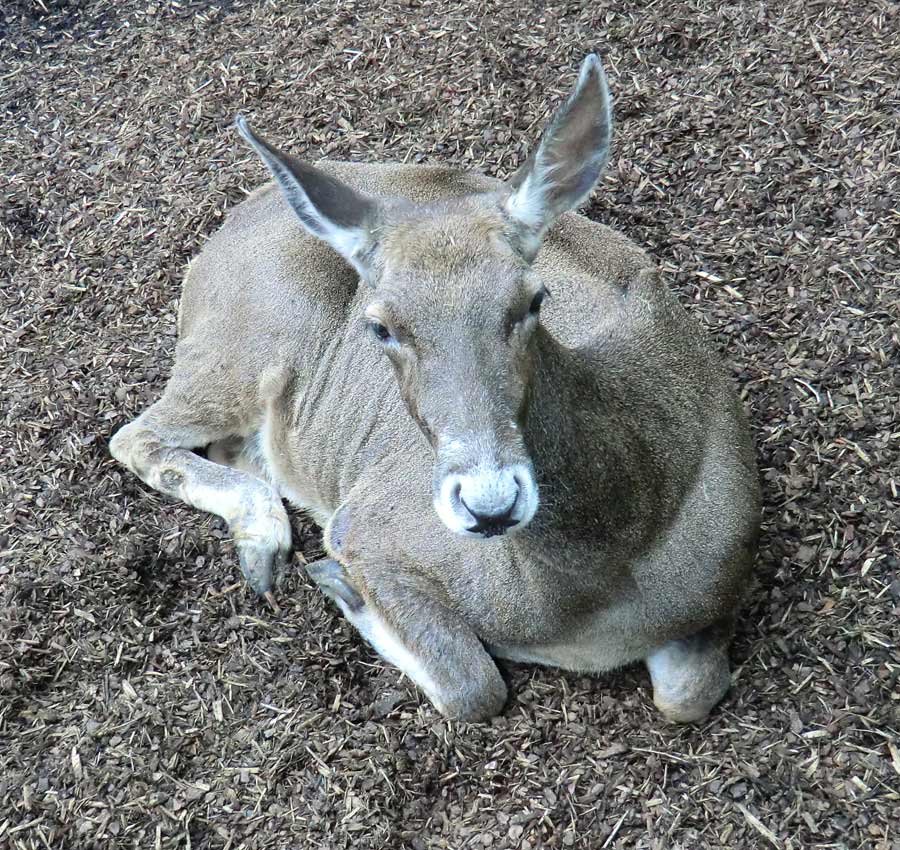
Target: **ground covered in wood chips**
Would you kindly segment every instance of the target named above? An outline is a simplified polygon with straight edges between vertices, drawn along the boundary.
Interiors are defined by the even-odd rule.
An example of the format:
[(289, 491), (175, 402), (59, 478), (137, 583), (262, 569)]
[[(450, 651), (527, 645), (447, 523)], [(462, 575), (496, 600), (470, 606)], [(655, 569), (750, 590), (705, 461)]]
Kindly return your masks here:
[[(539, 4), (426, 0), (332, 3), (11, 0), (0, 8), (0, 257), (3, 293), (0, 431), (0, 848), (685, 848), (900, 848), (900, 650), (900, 424), (898, 416), (900, 5), (884, 0)], [(302, 155), (454, 163), (504, 175), (517, 165), (591, 49), (602, 52), (616, 100), (617, 138), (613, 161), (587, 212), (650, 249), (687, 306), (731, 359), (755, 428), (766, 504), (758, 577), (734, 644), (734, 690), (700, 728), (665, 727), (651, 705), (648, 675), (640, 668), (595, 678), (509, 664), (512, 697), (502, 716), (482, 726), (444, 722), (405, 679), (381, 663), (296, 568), (281, 594), (283, 616), (274, 616), (243, 588), (228, 533), (219, 521), (153, 493), (108, 458), (108, 437), (160, 394), (171, 362), (180, 277), (189, 257), (264, 173), (230, 125), (240, 109), (274, 140)], [(320, 550), (316, 529), (299, 513), (293, 517), (297, 546), (311, 558)]]

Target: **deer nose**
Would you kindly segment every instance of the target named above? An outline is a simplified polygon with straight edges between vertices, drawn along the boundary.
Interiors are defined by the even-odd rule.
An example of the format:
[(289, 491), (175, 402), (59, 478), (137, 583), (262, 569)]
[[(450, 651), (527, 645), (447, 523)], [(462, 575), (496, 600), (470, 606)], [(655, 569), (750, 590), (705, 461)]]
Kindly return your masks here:
[(539, 503), (538, 492), (531, 464), (519, 464), (501, 466), (493, 464), (476, 466), (464, 472), (452, 472), (444, 475), (435, 489), (434, 506), (440, 518), (451, 531), (470, 537), (491, 537), (528, 524), (534, 515)]
[(518, 497), (518, 488), (516, 493), (507, 508), (489, 508), (485, 510), (479, 510), (471, 507), (461, 495), (460, 499), (462, 504), (477, 521), (484, 522), (498, 522), (508, 519), (511, 515)]
[(469, 527), (468, 531), (482, 534), (488, 537), (502, 534), (507, 529), (517, 524), (518, 520), (513, 519), (512, 514), (518, 499), (518, 487), (515, 494), (507, 509), (501, 508), (487, 512), (475, 510), (467, 504), (464, 498), (460, 497), (461, 503), (475, 520), (475, 524)]
[(502, 533), (519, 522), (513, 515), (520, 495), (520, 484), (515, 475), (508, 470), (498, 470), (489, 475), (462, 476), (459, 482), (457, 496), (461, 505), (475, 522), (466, 529), (470, 532), (490, 536)]

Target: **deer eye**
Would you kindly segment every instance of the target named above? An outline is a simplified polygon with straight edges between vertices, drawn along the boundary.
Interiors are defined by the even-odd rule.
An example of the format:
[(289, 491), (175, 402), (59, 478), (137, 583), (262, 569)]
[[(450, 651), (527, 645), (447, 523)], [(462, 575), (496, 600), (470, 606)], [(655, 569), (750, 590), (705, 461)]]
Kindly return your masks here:
[(388, 328), (379, 322), (370, 319), (367, 324), (370, 331), (380, 342), (384, 343), (388, 342), (393, 338)]
[(529, 312), (532, 316), (538, 314), (547, 293), (546, 290), (539, 290), (534, 296), (529, 307)]

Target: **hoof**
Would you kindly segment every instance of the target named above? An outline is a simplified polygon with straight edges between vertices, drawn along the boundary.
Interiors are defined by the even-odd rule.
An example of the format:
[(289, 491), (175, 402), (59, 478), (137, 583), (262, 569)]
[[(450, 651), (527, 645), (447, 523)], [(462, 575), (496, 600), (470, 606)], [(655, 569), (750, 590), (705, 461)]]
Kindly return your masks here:
[(358, 592), (348, 580), (343, 566), (333, 559), (327, 558), (306, 565), (306, 571), (309, 576), (329, 598), (336, 602), (342, 603), (350, 612), (356, 612), (363, 608), (364, 601)]
[(667, 722), (675, 724), (692, 724), (704, 721), (718, 702), (720, 698), (711, 703), (688, 704), (684, 703), (668, 703), (655, 696), (654, 703)]
[(655, 651), (645, 660), (652, 679), (654, 703), (667, 721), (681, 724), (702, 722), (726, 694), (731, 684), (727, 655), (722, 648), (697, 638), (692, 638), (685, 640), (674, 640)]

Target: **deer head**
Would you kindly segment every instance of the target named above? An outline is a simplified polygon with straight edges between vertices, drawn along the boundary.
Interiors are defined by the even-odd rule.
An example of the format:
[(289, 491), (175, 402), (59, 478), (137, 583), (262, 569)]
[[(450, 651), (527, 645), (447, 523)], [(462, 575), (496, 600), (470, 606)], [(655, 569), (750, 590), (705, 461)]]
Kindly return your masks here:
[(364, 318), (367, 331), (391, 361), (407, 409), (435, 450), (433, 497), (437, 513), (448, 528), (465, 536), (488, 537), (526, 526), (540, 506), (532, 462), (523, 437), (533, 376), (539, 367), (540, 308), (547, 292), (530, 268), (546, 232), (561, 214), (586, 200), (608, 157), (612, 129), (610, 96), (600, 61), (588, 55), (571, 95), (556, 114), (526, 164), (498, 190), (428, 205), (416, 205), (398, 199), (366, 197), (329, 175), (276, 149), (253, 132), (241, 116), (237, 128), (267, 165), (307, 231), (328, 243), (356, 269), (365, 288)]

